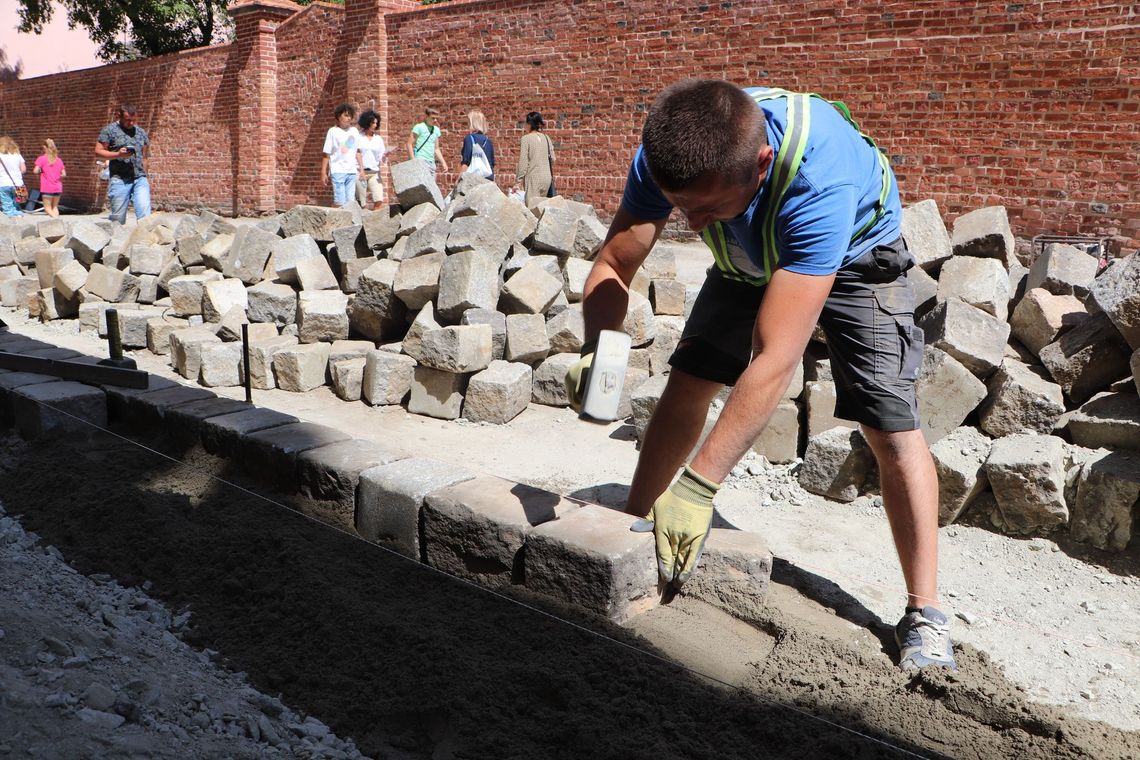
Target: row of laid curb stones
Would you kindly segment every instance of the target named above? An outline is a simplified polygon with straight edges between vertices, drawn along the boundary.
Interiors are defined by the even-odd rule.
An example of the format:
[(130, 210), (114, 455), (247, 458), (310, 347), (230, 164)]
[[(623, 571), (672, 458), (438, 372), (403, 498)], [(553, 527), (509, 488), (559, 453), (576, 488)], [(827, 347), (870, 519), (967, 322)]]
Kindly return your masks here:
[[(405, 458), (331, 427), (215, 395), (208, 390), (149, 375), (147, 388), (99, 387), (32, 373), (0, 371), (0, 421), (29, 439), (54, 439), (87, 435), (114, 422), (147, 434), (163, 431), (221, 458), (274, 489), (332, 503), (362, 538), (457, 577), (492, 589), (517, 585), (621, 623), (657, 605), (660, 599), (652, 534), (631, 533), (629, 515), (597, 505), (579, 503), (549, 492), (434, 459)], [(700, 568), (683, 592), (747, 619), (762, 607), (772, 569), (772, 557), (760, 536), (735, 530), (713, 529)], [(0, 351), (75, 361), (98, 360), (0, 330)]]

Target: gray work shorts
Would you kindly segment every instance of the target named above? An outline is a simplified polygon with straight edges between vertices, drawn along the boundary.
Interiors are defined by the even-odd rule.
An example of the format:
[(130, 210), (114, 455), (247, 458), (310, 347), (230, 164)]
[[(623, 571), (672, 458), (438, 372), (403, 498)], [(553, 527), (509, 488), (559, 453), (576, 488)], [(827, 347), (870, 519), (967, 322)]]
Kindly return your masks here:
[[(890, 244), (878, 246), (838, 273), (818, 321), (826, 336), (837, 395), (835, 416), (887, 432), (914, 430), (920, 428), (915, 386), (921, 363), (924, 334), (914, 323), (915, 298), (905, 273), (915, 262), (901, 237)], [(679, 343), (670, 360), (671, 366), (702, 379), (733, 386), (751, 359), (753, 328), (765, 288), (728, 279), (713, 267), (698, 296)]]

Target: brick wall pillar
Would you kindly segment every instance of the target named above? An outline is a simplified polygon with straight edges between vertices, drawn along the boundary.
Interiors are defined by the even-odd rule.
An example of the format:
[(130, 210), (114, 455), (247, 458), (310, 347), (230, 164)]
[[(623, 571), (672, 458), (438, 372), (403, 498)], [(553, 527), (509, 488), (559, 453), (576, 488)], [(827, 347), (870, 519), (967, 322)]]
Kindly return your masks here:
[(234, 116), (233, 143), (236, 147), (236, 159), (234, 168), (233, 209), (234, 216), (271, 214), (276, 211), (277, 84), (277, 61), (275, 31), (278, 24), (300, 10), (301, 6), (287, 0), (242, 0), (228, 7), (236, 26), (234, 45), (238, 63), (236, 103), (238, 112)]

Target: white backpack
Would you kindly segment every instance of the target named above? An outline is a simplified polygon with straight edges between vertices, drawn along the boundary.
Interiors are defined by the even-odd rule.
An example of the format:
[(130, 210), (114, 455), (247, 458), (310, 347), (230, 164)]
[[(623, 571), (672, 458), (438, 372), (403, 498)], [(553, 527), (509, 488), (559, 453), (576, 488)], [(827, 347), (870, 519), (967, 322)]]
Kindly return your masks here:
[(482, 147), (476, 139), (472, 138), (472, 154), (470, 163), (466, 171), (484, 178), (490, 178), (493, 173), (490, 163)]

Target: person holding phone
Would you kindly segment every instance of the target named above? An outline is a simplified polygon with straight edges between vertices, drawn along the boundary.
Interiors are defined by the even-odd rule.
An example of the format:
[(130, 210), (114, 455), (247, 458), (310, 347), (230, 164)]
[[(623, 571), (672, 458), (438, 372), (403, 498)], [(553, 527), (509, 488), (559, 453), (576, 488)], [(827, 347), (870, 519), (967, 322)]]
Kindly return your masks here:
[(109, 173), (108, 196), (111, 220), (125, 225), (128, 202), (134, 204), (136, 217), (140, 219), (151, 213), (151, 194), (143, 160), (143, 151), (149, 143), (148, 133), (140, 126), (136, 125), (137, 109), (131, 105), (123, 104), (118, 107), (118, 120), (102, 127), (95, 148), (96, 157), (107, 160)]

